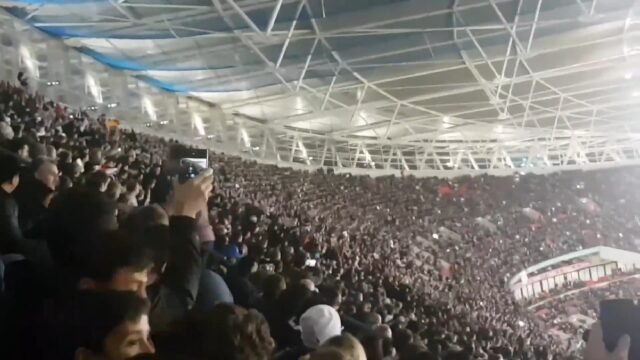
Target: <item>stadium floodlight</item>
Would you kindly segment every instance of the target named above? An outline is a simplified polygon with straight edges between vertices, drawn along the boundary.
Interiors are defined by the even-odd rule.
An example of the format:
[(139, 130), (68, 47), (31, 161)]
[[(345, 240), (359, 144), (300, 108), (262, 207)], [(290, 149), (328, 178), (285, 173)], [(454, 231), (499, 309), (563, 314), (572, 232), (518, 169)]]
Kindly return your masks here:
[(449, 128), (453, 127), (453, 124), (449, 121), (451, 121), (451, 118), (448, 116), (444, 116), (442, 119), (442, 128)]
[(298, 140), (297, 143), (301, 153), (301, 156), (305, 161), (307, 165), (310, 165), (310, 160), (311, 160), (308, 156), (307, 150), (302, 142), (303, 141)]
[(241, 128), (240, 131), (241, 138), (245, 147), (250, 148), (251, 146), (250, 138), (249, 137), (247, 131), (243, 128)]
[(192, 119), (192, 124), (198, 133), (198, 134), (203, 136), (205, 135), (205, 131), (203, 121), (201, 117), (197, 114), (193, 112)]
[(94, 99), (97, 103), (101, 104), (103, 102), (101, 88), (98, 83), (98, 82), (90, 73), (86, 73), (85, 78), (85, 92), (90, 94)]
[(145, 96), (142, 100), (143, 111), (147, 114), (152, 121), (157, 121), (157, 116), (155, 108), (153, 104), (149, 98)]
[(26, 46), (23, 45), (19, 47), (20, 62), (26, 67), (27, 71), (30, 76), (35, 78), (39, 78), (39, 68), (37, 63), (32, 56), (31, 52), (29, 50)]

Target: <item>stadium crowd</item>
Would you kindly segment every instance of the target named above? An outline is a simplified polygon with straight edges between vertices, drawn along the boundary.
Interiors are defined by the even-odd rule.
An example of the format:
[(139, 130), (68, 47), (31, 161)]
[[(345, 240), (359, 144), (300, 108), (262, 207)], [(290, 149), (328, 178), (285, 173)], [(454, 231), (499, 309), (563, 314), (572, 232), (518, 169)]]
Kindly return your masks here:
[(625, 275), (588, 286), (583, 284), (565, 292), (551, 298), (543, 300), (529, 307), (542, 321), (546, 328), (556, 330), (558, 335), (565, 339), (569, 348), (577, 350), (584, 346), (586, 339), (584, 334), (588, 332), (590, 325), (599, 318), (599, 305), (601, 301), (613, 299), (628, 299), (637, 300), (640, 293), (640, 280), (637, 275)]
[(464, 177), (452, 180), (406, 176), (373, 178), (291, 170), (211, 153), (211, 169), (186, 182), (177, 182), (178, 155), (186, 147), (174, 141), (110, 127), (106, 116), (87, 111), (76, 111), (28, 92), (23, 86), (2, 82), (0, 86), (0, 239), (0, 343), (1, 359), (298, 359), (305, 356), (311, 359), (564, 359), (573, 357), (505, 287), (506, 281), (527, 266), (564, 253), (599, 244), (635, 249), (640, 227), (636, 212), (639, 195), (625, 191), (638, 187), (638, 168), (538, 175)]

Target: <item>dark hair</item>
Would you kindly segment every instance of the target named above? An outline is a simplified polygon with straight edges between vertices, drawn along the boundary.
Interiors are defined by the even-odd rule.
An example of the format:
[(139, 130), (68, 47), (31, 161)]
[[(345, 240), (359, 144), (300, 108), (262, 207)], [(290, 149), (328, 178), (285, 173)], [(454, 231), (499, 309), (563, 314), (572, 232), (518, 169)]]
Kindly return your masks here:
[(101, 187), (109, 182), (109, 176), (103, 171), (98, 170), (91, 173), (86, 179), (85, 186), (90, 189), (95, 191), (99, 191)]
[(56, 164), (54, 163), (56, 162), (49, 158), (45, 157), (37, 157), (32, 160), (31, 166), (31, 170), (33, 173), (37, 172), (40, 168), (41, 167), (46, 164)]
[(411, 343), (406, 345), (403, 349), (398, 351), (400, 360), (414, 360), (423, 359), (422, 354), (431, 354), (427, 350), (422, 344)]
[(250, 275), (253, 268), (256, 263), (255, 259), (254, 258), (249, 256), (245, 256), (239, 260), (236, 266), (237, 266), (237, 271), (239, 276), (242, 277), (246, 277)]
[(68, 270), (78, 270), (86, 260), (87, 251), (92, 251), (96, 237), (102, 230), (114, 229), (117, 225), (115, 217), (116, 209), (116, 204), (101, 193), (82, 188), (74, 187), (57, 195), (51, 202), (47, 227), (47, 242), (53, 259), (56, 264)]
[(383, 339), (374, 334), (367, 334), (361, 339), (361, 343), (364, 349), (367, 356), (367, 360), (381, 360), (384, 358), (383, 345)]
[(71, 162), (72, 160), (72, 156), (71, 152), (68, 151), (63, 149), (58, 152), (57, 156), (60, 162), (63, 163)]
[(79, 275), (84, 277), (88, 277), (96, 281), (103, 282), (109, 282), (118, 270), (126, 268), (130, 268), (139, 271), (143, 270), (152, 265), (152, 255), (146, 248), (141, 241), (133, 238), (125, 232), (121, 230), (112, 230), (103, 232), (99, 234), (92, 249), (88, 249), (85, 258), (85, 264)]
[(104, 342), (110, 333), (120, 325), (128, 321), (133, 322), (138, 321), (142, 316), (149, 313), (149, 304), (147, 300), (140, 297), (135, 292), (125, 291), (103, 290), (99, 291), (91, 290), (86, 290), (78, 292), (70, 302), (65, 312), (63, 327), (65, 336), (60, 337), (66, 344), (65, 351), (69, 356), (64, 358), (73, 358), (73, 353), (80, 348), (84, 348), (96, 354), (104, 353)]
[(72, 187), (73, 187), (73, 182), (68, 176), (62, 175), (59, 180), (59, 184), (58, 189), (62, 191), (69, 189)]
[(273, 301), (277, 299), (283, 290), (281, 285), (286, 282), (285, 281), (284, 277), (278, 274), (271, 274), (264, 279), (263, 288), (263, 299)]
[(0, 185), (11, 181), (14, 177), (20, 173), (20, 162), (18, 158), (14, 155), (10, 153), (4, 151), (0, 151)]
[(322, 286), (318, 288), (325, 303), (330, 306), (334, 307), (340, 305), (339, 301), (341, 297), (341, 293), (340, 289), (336, 286)]
[(308, 303), (309, 298), (314, 294), (306, 286), (299, 284), (293, 284), (285, 290), (282, 293), (279, 299), (279, 306), (283, 319), (287, 320), (295, 316), (296, 317), (303, 313), (306, 309), (305, 307)]
[(135, 190), (137, 188), (138, 184), (138, 183), (136, 180), (132, 179), (130, 180), (128, 180), (125, 187), (127, 192), (131, 192)]
[(133, 210), (127, 217), (121, 226), (133, 233), (142, 231), (147, 227), (165, 223), (168, 219), (168, 216), (165, 210), (160, 206), (156, 204), (139, 207)]
[(269, 326), (263, 315), (255, 310), (247, 310), (236, 305), (220, 303), (209, 310), (195, 317), (193, 329), (193, 334), (199, 343), (203, 358), (213, 358), (221, 360), (269, 360), (275, 348), (275, 343), (270, 334)]
[(22, 138), (15, 138), (8, 142), (7, 149), (13, 153), (16, 153), (26, 146), (30, 145), (28, 141), (26, 139)]
[(396, 349), (398, 353), (402, 353), (413, 341), (413, 334), (409, 329), (401, 328), (393, 332), (393, 344)]

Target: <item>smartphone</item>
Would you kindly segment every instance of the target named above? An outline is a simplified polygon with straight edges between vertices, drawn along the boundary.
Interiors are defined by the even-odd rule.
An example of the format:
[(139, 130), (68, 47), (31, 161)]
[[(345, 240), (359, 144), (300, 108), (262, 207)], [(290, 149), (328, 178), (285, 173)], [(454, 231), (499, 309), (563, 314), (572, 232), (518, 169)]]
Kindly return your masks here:
[(260, 269), (264, 271), (272, 273), (273, 272), (275, 272), (275, 264), (272, 264), (268, 263), (266, 264), (260, 264)]
[(305, 266), (311, 267), (315, 267), (317, 263), (317, 260), (313, 259), (308, 259), (307, 261), (306, 259)]
[(614, 351), (619, 339), (625, 334), (631, 336), (631, 344), (628, 360), (640, 360), (640, 307), (634, 304), (633, 300), (627, 299), (612, 299), (610, 300), (604, 300), (600, 302), (600, 319), (603, 332), (603, 339), (606, 349), (610, 352)]
[(208, 149), (186, 149), (179, 157), (180, 171), (178, 175), (179, 182), (183, 183), (194, 178), (203, 170), (209, 167), (208, 154)]

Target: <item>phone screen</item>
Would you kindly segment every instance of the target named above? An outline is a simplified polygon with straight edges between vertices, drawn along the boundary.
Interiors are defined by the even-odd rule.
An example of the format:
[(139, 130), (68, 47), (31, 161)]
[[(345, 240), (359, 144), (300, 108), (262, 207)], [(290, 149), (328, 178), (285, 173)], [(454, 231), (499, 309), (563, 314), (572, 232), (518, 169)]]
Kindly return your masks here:
[(261, 264), (260, 266), (261, 270), (268, 272), (274, 272), (275, 270), (275, 264)]
[(179, 180), (182, 182), (188, 181), (188, 180), (196, 177), (201, 171), (209, 167), (208, 156), (208, 149), (187, 149), (184, 154), (180, 154), (179, 162), (180, 168)]
[(313, 259), (310, 259), (306, 260), (306, 261), (305, 265), (310, 267), (314, 267), (316, 266), (317, 260)]

